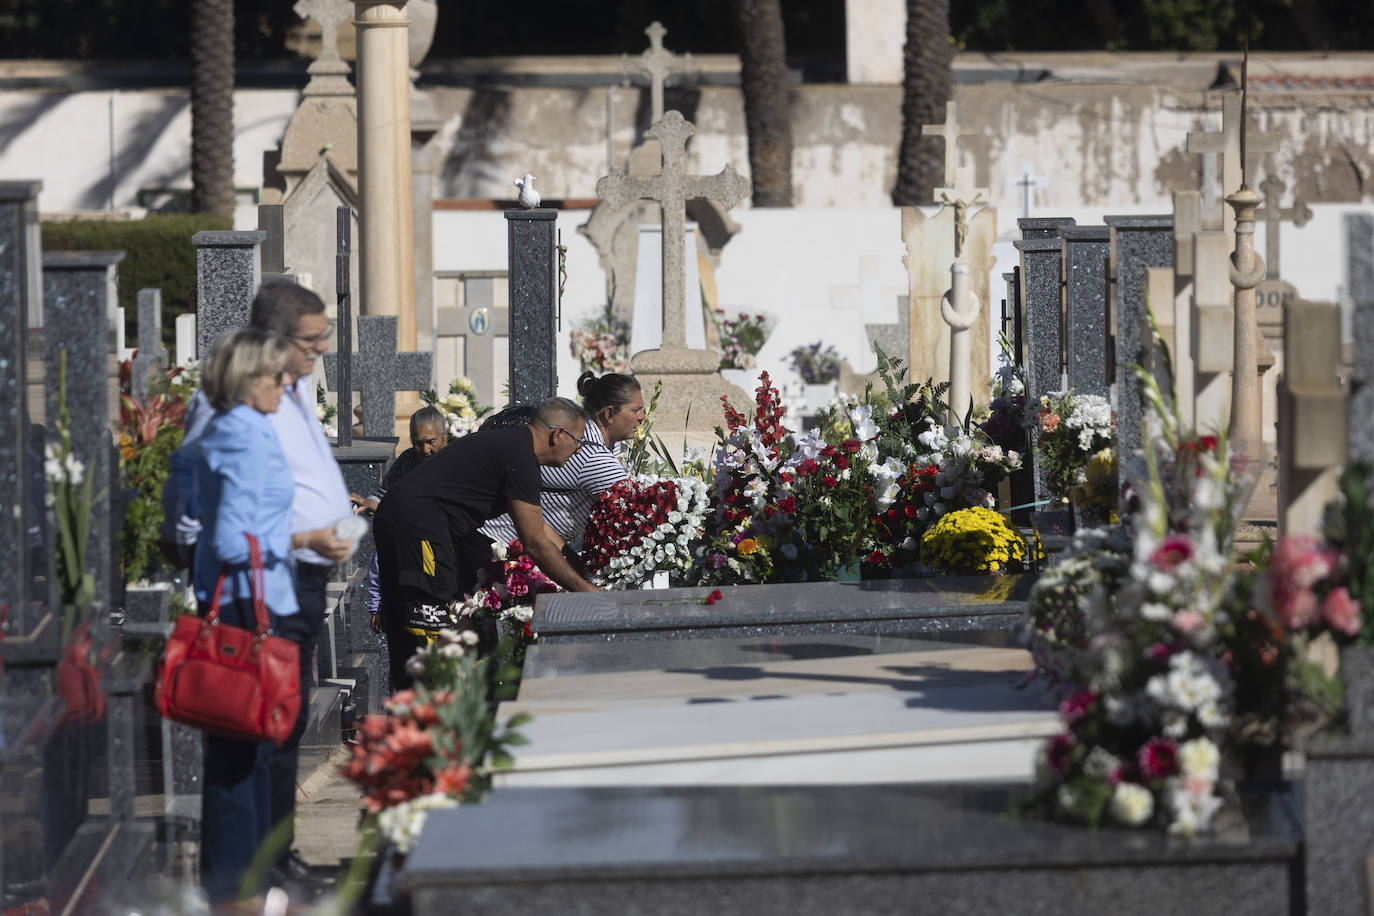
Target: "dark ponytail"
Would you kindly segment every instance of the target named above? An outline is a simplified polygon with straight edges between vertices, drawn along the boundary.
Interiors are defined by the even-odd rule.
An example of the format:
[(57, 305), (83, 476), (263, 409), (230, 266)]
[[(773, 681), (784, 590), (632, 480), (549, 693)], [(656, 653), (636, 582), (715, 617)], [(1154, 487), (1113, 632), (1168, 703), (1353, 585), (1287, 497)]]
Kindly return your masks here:
[(586, 371), (577, 380), (577, 389), (587, 413), (596, 417), (606, 406), (617, 409), (630, 401), (634, 394), (641, 389), (640, 383), (632, 376), (616, 373), (609, 373), (598, 378), (592, 371)]

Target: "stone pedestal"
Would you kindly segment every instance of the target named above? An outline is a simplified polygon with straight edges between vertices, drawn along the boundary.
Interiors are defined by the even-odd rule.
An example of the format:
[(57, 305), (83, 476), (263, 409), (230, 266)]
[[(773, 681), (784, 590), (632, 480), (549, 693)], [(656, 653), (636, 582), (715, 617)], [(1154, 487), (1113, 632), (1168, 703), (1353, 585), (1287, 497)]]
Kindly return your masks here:
[(252, 301), (262, 281), (260, 247), (267, 235), (261, 230), (245, 231), (204, 231), (196, 233), (191, 240), (197, 251), (197, 306), (196, 321), (197, 355), (202, 360), (206, 359), (215, 340), (224, 332), (248, 325)]
[(558, 275), (555, 250), (557, 210), (547, 208), (505, 210), (508, 228), (509, 342), (509, 384), (511, 404), (536, 404), (554, 395), (557, 389), (556, 348), (558, 293)]

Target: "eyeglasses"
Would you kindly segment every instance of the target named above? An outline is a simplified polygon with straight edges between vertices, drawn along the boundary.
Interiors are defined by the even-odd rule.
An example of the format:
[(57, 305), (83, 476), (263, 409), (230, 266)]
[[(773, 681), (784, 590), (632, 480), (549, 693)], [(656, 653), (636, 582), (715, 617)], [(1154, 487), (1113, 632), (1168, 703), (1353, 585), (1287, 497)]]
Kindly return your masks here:
[(578, 444), (572, 453), (575, 454), (584, 446), (588, 444), (586, 438), (577, 436), (565, 428), (557, 425), (549, 425), (550, 431), (562, 431)]
[(287, 334), (288, 338), (301, 344), (308, 348), (313, 348), (322, 343), (328, 342), (334, 335), (336, 322), (333, 320), (329, 320), (327, 328), (322, 332), (316, 335), (310, 336), (306, 336), (295, 334)]

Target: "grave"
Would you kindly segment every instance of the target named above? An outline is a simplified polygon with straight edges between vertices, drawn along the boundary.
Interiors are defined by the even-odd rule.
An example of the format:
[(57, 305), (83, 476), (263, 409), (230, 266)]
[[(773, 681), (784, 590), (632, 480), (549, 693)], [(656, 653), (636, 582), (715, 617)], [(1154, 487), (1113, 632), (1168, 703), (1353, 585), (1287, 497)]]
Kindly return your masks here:
[(1362, 213), (1346, 215), (1346, 233), (1349, 268), (1349, 287), (1354, 305), (1352, 327), (1356, 357), (1350, 392), (1349, 460), (1374, 462), (1374, 216)]
[[(420, 391), (428, 388), (432, 374), (431, 353), (397, 352), (397, 317), (393, 315), (361, 315), (357, 318), (359, 349), (352, 355), (351, 368), (353, 373), (352, 390), (361, 392), (363, 436), (374, 439), (392, 438), (397, 391)], [(325, 370), (328, 389), (338, 391), (342, 375), (339, 354), (325, 354)], [(340, 416), (341, 426), (346, 418)]]
[(1107, 267), (1109, 259), (1109, 229), (1105, 226), (1066, 226), (1060, 230), (1063, 241), (1063, 267), (1065, 306), (1065, 361), (1068, 387), (1077, 393), (1107, 397), (1111, 385), (1106, 373), (1110, 352), (1107, 299)]
[(161, 291), (157, 289), (141, 289), (138, 294), (138, 355), (133, 358), (131, 370), (131, 393), (135, 400), (142, 404), (147, 403), (152, 372), (165, 373), (168, 367), (168, 353), (162, 345), (162, 318)]
[(435, 389), (442, 397), (447, 381), (460, 375), (467, 376), (473, 383), (478, 405), (495, 406), (508, 385), (509, 335), (508, 283), (506, 271), (440, 271), (435, 273), (436, 296), (435, 345)]
[(929, 785), (771, 786), (553, 788), (497, 790), (484, 804), (430, 812), (420, 843), (396, 878), (417, 916), (452, 912), (455, 906), (496, 908), (511, 914), (637, 912), (692, 914), (707, 910), (787, 915), (846, 912), (906, 913), (920, 900), (938, 901), (940, 911), (973, 914), (1020, 912), (1155, 914), (1160, 912), (1285, 914), (1302, 912), (1301, 832), (1290, 800), (1251, 799), (1219, 834), (1184, 844), (1148, 832), (1098, 831), (1008, 817), (1020, 791), (1008, 786)]
[(205, 359), (216, 339), (223, 333), (248, 325), (252, 301), (262, 281), (260, 245), (267, 235), (260, 230), (244, 231), (200, 231), (191, 240), (197, 251), (197, 292), (196, 341), (198, 358)]
[(555, 395), (557, 389), (556, 346), (559, 294), (558, 262), (555, 254), (557, 210), (549, 208), (505, 210), (508, 232), (508, 276), (509, 304), (507, 312), (509, 404), (538, 403)]

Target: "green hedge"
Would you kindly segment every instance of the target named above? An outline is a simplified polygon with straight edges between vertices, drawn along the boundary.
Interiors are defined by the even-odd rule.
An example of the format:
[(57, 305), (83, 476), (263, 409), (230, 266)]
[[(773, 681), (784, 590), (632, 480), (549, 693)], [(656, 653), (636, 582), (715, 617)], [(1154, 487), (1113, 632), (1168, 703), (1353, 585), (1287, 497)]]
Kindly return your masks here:
[(137, 292), (145, 288), (158, 288), (162, 291), (164, 344), (171, 353), (175, 342), (175, 317), (195, 310), (196, 250), (189, 240), (198, 231), (233, 229), (229, 218), (203, 214), (152, 214), (136, 221), (80, 220), (41, 223), (42, 247), (45, 252), (84, 250), (124, 250), (125, 257), (118, 266), (118, 303), (125, 309), (126, 343), (133, 347), (137, 339)]

